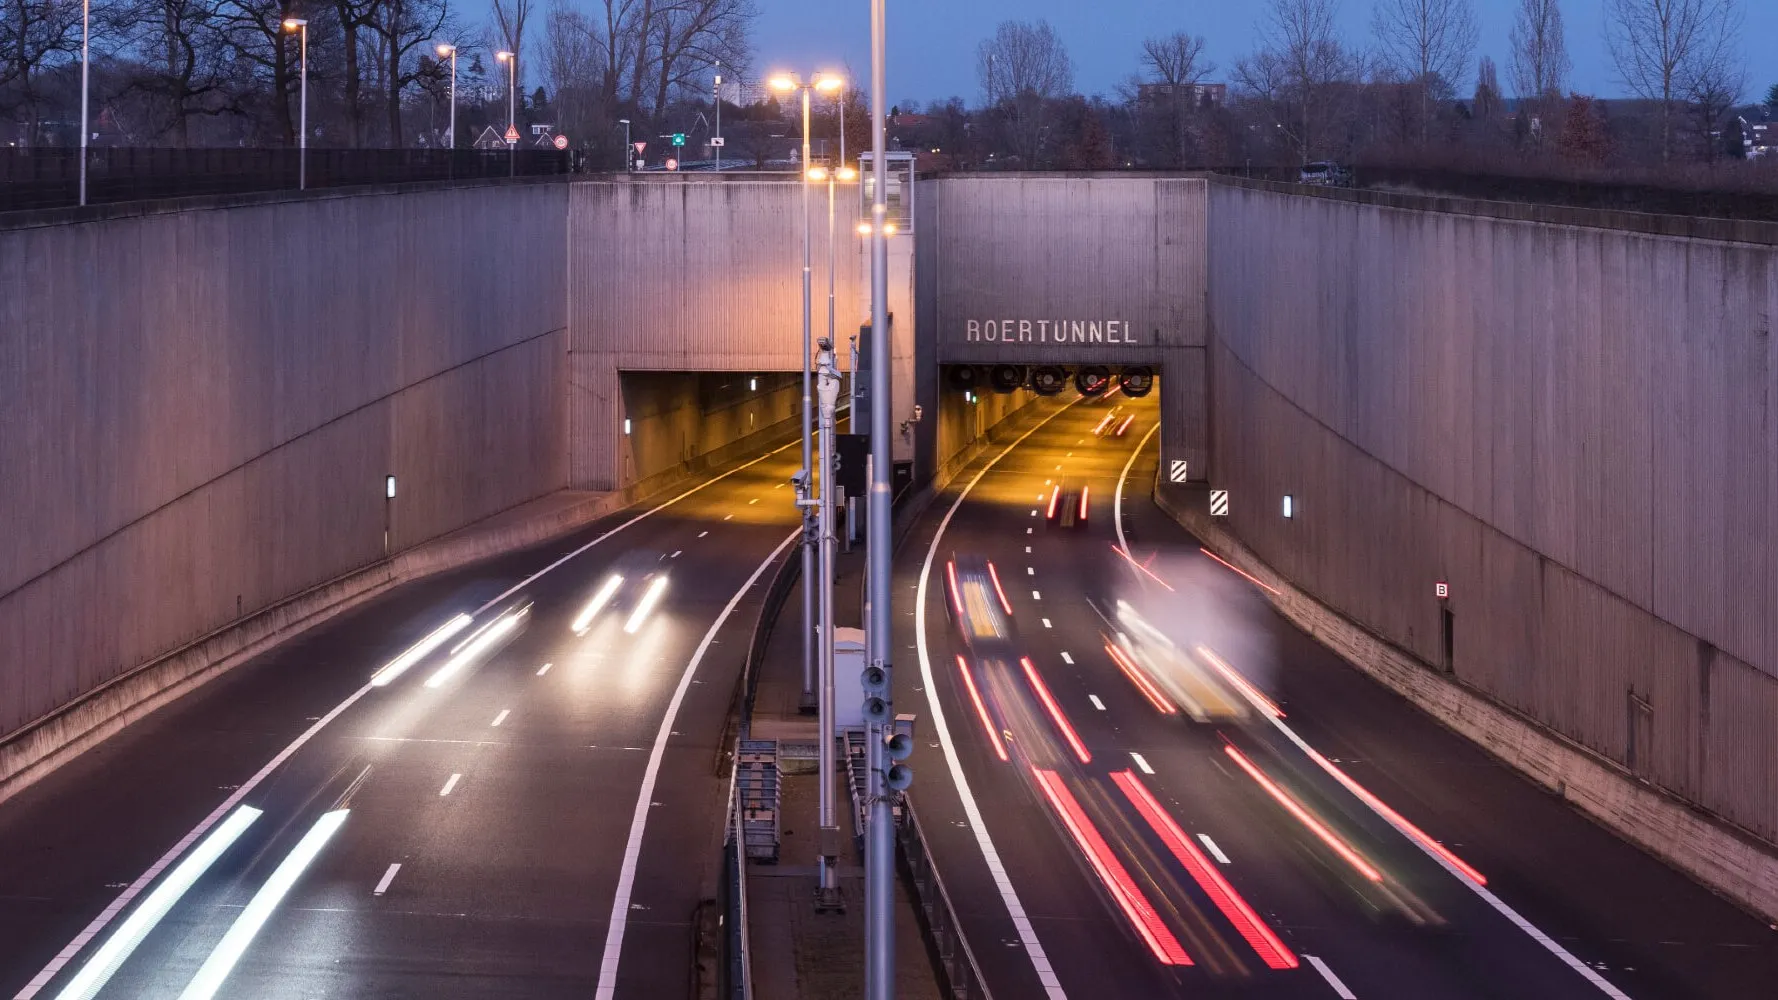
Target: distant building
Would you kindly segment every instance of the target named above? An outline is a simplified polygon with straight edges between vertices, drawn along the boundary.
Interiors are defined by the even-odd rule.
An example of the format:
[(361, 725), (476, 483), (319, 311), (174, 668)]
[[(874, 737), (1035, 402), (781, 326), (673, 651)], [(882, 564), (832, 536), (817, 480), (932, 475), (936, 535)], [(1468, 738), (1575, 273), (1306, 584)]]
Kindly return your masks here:
[(1740, 120), (1745, 151), (1748, 158), (1757, 158), (1767, 156), (1778, 156), (1778, 122), (1768, 120), (1756, 121), (1743, 116)]
[(1157, 83), (1140, 83), (1137, 88), (1137, 103), (1148, 104), (1158, 104), (1172, 101), (1177, 98), (1186, 100), (1193, 107), (1219, 107), (1225, 105), (1228, 85), (1220, 83), (1179, 84)]

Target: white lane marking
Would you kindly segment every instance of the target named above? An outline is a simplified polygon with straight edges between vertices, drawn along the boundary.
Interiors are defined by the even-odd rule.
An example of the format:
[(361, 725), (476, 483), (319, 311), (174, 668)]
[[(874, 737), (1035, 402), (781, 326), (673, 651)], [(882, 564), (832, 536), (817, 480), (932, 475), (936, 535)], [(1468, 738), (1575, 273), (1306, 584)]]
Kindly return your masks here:
[(1069, 653), (1063, 650), (1060, 654), (1060, 656), (1064, 663), (1072, 665), (1074, 661)]
[(728, 514), (723, 519), (725, 522), (733, 519), (733, 514)]
[(510, 713), (510, 709), (502, 709), (494, 718), (490, 725), (494, 727), (500, 726), (506, 719)]
[(1043, 625), (1046, 629), (1053, 627), (1050, 620), (1046, 618), (1041, 619)]
[(759, 502), (759, 498), (753, 498), (748, 501), (749, 505), (757, 504)]
[(1220, 863), (1226, 865), (1232, 863), (1228, 857), (1208, 834), (1199, 833), (1197, 837), (1213, 857)]
[(1041, 593), (1036, 590), (1032, 590), (1032, 597), (1034, 601), (1041, 601)]
[(401, 868), (401, 863), (392, 863), (385, 872), (373, 891), (373, 895), (378, 896), (384, 895)]
[(545, 662), (537, 671), (536, 676), (544, 676), (550, 670), (554, 663)]
[(1107, 711), (1106, 707), (1097, 695), (1089, 695), (1089, 699), (1096, 709), (1100, 711)]
[(1125, 553), (1129, 552), (1124, 529), (1124, 520), (1122, 514), (1123, 500), (1126, 481), (1135, 460), (1147, 444), (1148, 440), (1159, 430), (1158, 422), (1137, 444), (1120, 473), (1115, 494), (1114, 507), (1114, 523), (1119, 545)]
[(177, 858), (234, 808), (261, 783), (321, 730), (374, 688), (367, 683), (318, 720), (236, 790), (122, 892), (67, 945), (15, 996), (14, 1000), (31, 1000), (82, 949), (99, 933)]
[(709, 533), (707, 529), (699, 533), (697, 537), (702, 538), (706, 537)]
[[(1038, 515), (1038, 510), (1034, 509), (1030, 511), (1030, 516), (1035, 517)], [(1028, 531), (1029, 534), (1029, 528)]]
[(938, 732), (948, 768), (971, 830), (1027, 955), (1050, 1000), (1066, 1000), (1066, 995), (995, 847), (963, 769), (940, 702), (927, 641), (927, 595), (931, 570), (945, 531), (963, 501), (992, 467), (1040, 428), (1067, 409), (1066, 405), (1027, 431), (981, 469), (955, 499), (938, 526), (921, 567), (916, 594), (916, 646), (924, 690), (932, 722)]
[(438, 793), (440, 797), (448, 796), (459, 782), (461, 777), (461, 773), (452, 773)]
[(1332, 971), (1323, 960), (1315, 956), (1304, 954), (1302, 957), (1309, 962), (1342, 1000), (1357, 1000), (1356, 996)]
[(1146, 774), (1152, 775), (1156, 773), (1152, 767), (1141, 753), (1133, 751), (1129, 754), (1141, 771)]
[(1028, 576), (1034, 576), (1035, 572), (1034, 567), (1027, 567), (1027, 572)]
[[(474, 614), (478, 616), (562, 565), (568, 562), (609, 538), (639, 522), (720, 481), (776, 455), (781, 452), (794, 446), (799, 442), (792, 441), (757, 458), (693, 487), (630, 519), (570, 552), (537, 572), (529, 576), (478, 608)], [(732, 518), (732, 514), (724, 517), (725, 521)]]
[(1031, 546), (1025, 546), (1025, 550), (1024, 550), (1026, 554), (1029, 554), (1033, 551)]
[(1064, 467), (1060, 464), (1059, 464), (1055, 467), (1056, 471), (1061, 471)]
[(676, 559), (682, 554), (683, 550), (675, 550), (669, 558), (672, 559)]
[(690, 659), (671, 697), (654, 740), (636, 803), (628, 837), (622, 858), (617, 888), (612, 906), (595, 995), (596, 1000), (612, 1000), (615, 994), (617, 975), (643, 837), (662, 761), (677, 715), (697, 668), (723, 625), (747, 593), (782, 552), (802, 535), (800, 527), (788, 535), (758, 566), (717, 616)]

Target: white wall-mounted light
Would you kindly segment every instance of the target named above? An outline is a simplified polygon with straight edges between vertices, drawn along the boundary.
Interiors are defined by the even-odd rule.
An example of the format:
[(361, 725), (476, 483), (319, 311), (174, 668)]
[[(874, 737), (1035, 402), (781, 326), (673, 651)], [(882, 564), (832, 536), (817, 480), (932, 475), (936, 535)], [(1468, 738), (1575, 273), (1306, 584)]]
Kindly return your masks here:
[(631, 435), (631, 418), (625, 418), (624, 423), (624, 435)]
[(750, 391), (757, 391), (757, 377), (749, 379), (749, 387)]
[(1294, 514), (1294, 500), (1292, 496), (1287, 494), (1283, 496), (1282, 505), (1282, 513), (1285, 518), (1293, 518)]
[(396, 477), (392, 474), (386, 476), (386, 498), (391, 499), (395, 498), (396, 494)]

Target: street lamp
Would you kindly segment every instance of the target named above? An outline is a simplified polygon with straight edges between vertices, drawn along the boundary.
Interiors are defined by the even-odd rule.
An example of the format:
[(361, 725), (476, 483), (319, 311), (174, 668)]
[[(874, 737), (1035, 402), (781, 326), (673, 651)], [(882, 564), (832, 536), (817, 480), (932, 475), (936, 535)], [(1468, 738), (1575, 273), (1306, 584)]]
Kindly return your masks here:
[(516, 86), (516, 53), (509, 51), (496, 52), (496, 60), (509, 66), (509, 126), (507, 131), (509, 148), (509, 177), (516, 173), (516, 122), (514, 93)]
[[(811, 369), (812, 281), (809, 183), (801, 184), (803, 233), (802, 302), (802, 482), (807, 486), (812, 459), (811, 448)], [(804, 712), (817, 709), (815, 696), (814, 603), (813, 587), (806, 584), (814, 579), (813, 512), (806, 496), (797, 498), (802, 505), (804, 528), (802, 546), (803, 611), (803, 688), (800, 706)], [(769, 78), (768, 85), (780, 93), (800, 91), (802, 110), (801, 168), (807, 172), (810, 160), (810, 104), (812, 90), (832, 92), (843, 86), (844, 80), (835, 74), (817, 73), (805, 84), (798, 74), (778, 73)]]
[(79, 182), (79, 206), (87, 205), (87, 156), (89, 136), (89, 52), (90, 30), (90, 0), (83, 0), (81, 67), (81, 120)]
[(715, 157), (715, 169), (720, 175), (722, 150), (721, 133), (721, 91), (722, 77), (720, 71), (720, 60), (715, 60), (714, 87), (714, 107), (715, 124), (714, 128), (716, 141), (713, 145)]
[(285, 31), (298, 33), (300, 38), (299, 164), (299, 190), (306, 189), (306, 100), (307, 20), (291, 18), (283, 21), (282, 26)]
[(631, 121), (628, 119), (619, 119), (620, 123), (624, 125), (626, 133), (625, 149), (626, 153), (626, 172), (631, 172), (634, 168), (633, 148), (631, 144)]
[(457, 61), (458, 50), (456, 46), (450, 44), (442, 43), (436, 46), (437, 55), (441, 58), (450, 57), (451, 70), (449, 135), (451, 149), (455, 148), (456, 93)]

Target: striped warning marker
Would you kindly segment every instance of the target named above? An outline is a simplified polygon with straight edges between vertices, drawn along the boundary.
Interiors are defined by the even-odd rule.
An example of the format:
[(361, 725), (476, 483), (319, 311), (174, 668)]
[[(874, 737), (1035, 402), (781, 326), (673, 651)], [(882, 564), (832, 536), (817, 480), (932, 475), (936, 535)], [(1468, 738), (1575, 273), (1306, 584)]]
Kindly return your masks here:
[(1229, 504), (1227, 490), (1211, 490), (1210, 495), (1210, 512), (1212, 516), (1227, 516)]

